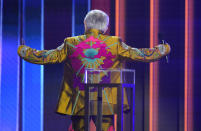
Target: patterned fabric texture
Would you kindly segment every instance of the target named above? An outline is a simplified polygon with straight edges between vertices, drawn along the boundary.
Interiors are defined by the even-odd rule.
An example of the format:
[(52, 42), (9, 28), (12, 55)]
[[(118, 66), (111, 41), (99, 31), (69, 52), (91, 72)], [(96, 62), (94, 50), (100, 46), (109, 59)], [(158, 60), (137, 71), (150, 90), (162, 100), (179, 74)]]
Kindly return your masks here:
[[(39, 64), (46, 65), (44, 64), (64, 63), (64, 73), (62, 85), (62, 90), (59, 99), (57, 108), (57, 112), (59, 113), (71, 115), (84, 115), (84, 91), (83, 91), (84, 71), (86, 68), (101, 69), (103, 68), (112, 69), (118, 68), (119, 69), (123, 68), (123, 61), (128, 60), (136, 61), (149, 62), (155, 61), (166, 55), (170, 52), (170, 46), (167, 44), (157, 46), (153, 48), (145, 48), (139, 49), (131, 47), (122, 42), (120, 38), (116, 36), (111, 36), (103, 35), (100, 31), (95, 29), (87, 30), (84, 35), (73, 37), (69, 37), (65, 39), (63, 44), (57, 48), (52, 50), (36, 50), (24, 45), (19, 46), (18, 51), (19, 56), (30, 63)], [(117, 98), (117, 88), (104, 88), (104, 90), (106, 97), (103, 96), (103, 115), (111, 115), (116, 112)], [(91, 99), (93, 100), (94, 112), (91, 114), (95, 114), (96, 110), (96, 100), (97, 92), (93, 92)], [(124, 91), (124, 110), (129, 109), (126, 93)], [(114, 76), (112, 81), (120, 81), (120, 76)], [(108, 102), (110, 105), (109, 107)]]

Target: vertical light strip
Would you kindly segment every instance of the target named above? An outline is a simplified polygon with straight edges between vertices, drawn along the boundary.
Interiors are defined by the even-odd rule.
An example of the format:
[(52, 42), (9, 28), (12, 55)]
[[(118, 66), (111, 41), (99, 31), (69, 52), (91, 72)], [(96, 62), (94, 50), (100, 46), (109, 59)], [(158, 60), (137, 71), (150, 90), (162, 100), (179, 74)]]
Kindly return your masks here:
[[(40, 95), (41, 93), (40, 98), (41, 96), (40, 101), (40, 118), (41, 116), (40, 121), (40, 131), (43, 131), (44, 124), (43, 119), (44, 121), (44, 66), (41, 66), (40, 74), (41, 72), (40, 79), (41, 83), (40, 88), (41, 86), (40, 90), (41, 88)], [(41, 50), (44, 50), (44, 0), (41, 0), (41, 48), (40, 46)]]
[[(16, 131), (21, 130), (21, 123), (22, 125), (21, 120), (21, 99), (22, 101), (21, 96), (21, 61), (19, 55), (18, 58), (17, 58), (19, 62), (18, 64), (17, 75), (18, 75), (17, 78), (17, 87), (18, 85), (17, 92), (17, 109), (18, 113), (17, 113), (16, 117), (18, 121), (16, 127)], [(22, 22), (21, 24), (22, 20), (22, 0), (18, 0), (18, 46), (20, 46), (21, 42), (22, 33), (21, 35), (22, 29), (21, 31), (22, 27)]]
[(185, 0), (185, 74), (184, 83), (185, 87), (184, 94), (185, 99), (184, 102), (184, 131), (193, 131), (193, 74), (192, 76), (193, 70), (193, 0)]
[[(125, 40), (125, 0), (115, 0), (115, 36), (119, 36), (120, 37), (124, 40)], [(114, 118), (114, 127), (116, 131), (117, 128), (117, 116), (115, 113)], [(122, 123), (123, 125), (123, 122)]]
[[(2, 18), (3, 12), (2, 14), (3, 10), (3, 0), (0, 0), (0, 84), (1, 82), (1, 73), (2, 59), (2, 20), (3, 16)], [(0, 88), (0, 97), (1, 95), (1, 86)], [(0, 100), (0, 107), (1, 105), (1, 98)], [(0, 110), (1, 112), (1, 108)]]
[[(25, 130), (32, 131), (43, 131), (43, 100), (44, 86), (43, 75), (44, 77), (43, 70), (43, 66), (39, 65), (33, 64), (23, 61), (23, 66), (22, 64), (23, 70), (22, 69), (23, 74), (22, 77), (23, 81), (22, 86), (22, 130), (27, 131)], [(36, 1), (28, 0), (23, 0), (23, 36), (25, 41), (25, 45), (38, 50), (43, 50), (44, 44), (43, 46), (44, 38), (44, 15), (44, 0), (34, 0)]]
[(88, 11), (89, 11), (91, 7), (90, 3), (91, 5), (91, 0), (81, 0), (83, 1), (77, 0), (72, 0), (72, 36), (76, 36), (81, 35), (84, 33), (84, 26), (83, 22), (80, 21), (83, 21)]
[[(119, 36), (119, 0), (115, 0), (115, 35), (118, 36)], [(114, 117), (114, 125), (115, 131), (117, 131), (117, 114), (115, 114)]]
[(125, 40), (125, 0), (119, 0), (119, 27), (118, 25), (119, 29), (119, 35), (117, 35), (121, 37), (124, 42)]
[[(118, 36), (119, 36), (119, 0), (115, 0), (115, 35)], [(117, 116), (115, 113), (114, 118), (114, 125), (115, 131), (117, 131)]]
[[(150, 63), (150, 83), (149, 100), (149, 131), (158, 131), (158, 63), (156, 62), (152, 63)], [(158, 33), (158, 7), (159, 5), (158, 0), (150, 0), (150, 47), (152, 48), (156, 45), (154, 44), (158, 44), (158, 37), (157, 39)]]
[(92, 10), (91, 9), (91, 0), (88, 0), (88, 11)]
[(120, 26), (119, 22), (120, 23), (119, 13), (120, 11), (119, 10), (120, 6), (119, 8), (120, 0), (115, 0), (115, 35), (118, 36), (119, 36), (120, 32), (119, 26)]
[[(18, 106), (19, 98), (18, 94), (19, 88), (18, 83), (19, 79), (18, 75), (19, 63), (18, 55), (17, 57), (16, 52), (18, 47), (19, 39), (18, 29), (19, 25), (18, 8), (18, 0), (13, 0), (11, 4), (9, 1), (5, 1), (1, 0), (1, 26), (1, 44), (0, 42), (1, 48), (1, 81), (0, 86), (1, 90), (0, 97), (0, 130), (3, 131), (14, 131), (18, 130), (18, 125), (19, 121), (18, 116), (19, 110)], [(11, 15), (13, 19), (9, 19)], [(12, 11), (10, 11), (10, 8), (12, 8)], [(15, 5), (17, 6), (13, 6), (13, 4)]]
[(118, 36), (121, 37), (124, 41), (125, 37), (125, 0), (115, 0), (115, 36)]
[[(0, 119), (1, 117), (1, 91), (2, 85), (1, 87), (1, 82), (2, 70), (1, 72), (2, 66), (2, 28), (3, 24), (2, 20), (3, 16), (2, 17), (3, 13), (3, 0), (0, 0)], [(1, 118), (0, 120), (0, 127), (1, 125)]]
[(75, 0), (72, 0), (72, 36), (75, 36)]

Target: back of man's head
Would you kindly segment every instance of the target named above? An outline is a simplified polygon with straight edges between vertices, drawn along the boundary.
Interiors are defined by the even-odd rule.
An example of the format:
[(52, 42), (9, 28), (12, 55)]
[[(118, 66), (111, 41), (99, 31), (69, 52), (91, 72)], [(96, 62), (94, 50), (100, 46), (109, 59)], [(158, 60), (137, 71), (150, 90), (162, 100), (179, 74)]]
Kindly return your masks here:
[(107, 30), (109, 22), (109, 16), (104, 12), (100, 10), (93, 10), (89, 11), (85, 17), (84, 21), (86, 30), (93, 29), (97, 29), (103, 32), (105, 32)]

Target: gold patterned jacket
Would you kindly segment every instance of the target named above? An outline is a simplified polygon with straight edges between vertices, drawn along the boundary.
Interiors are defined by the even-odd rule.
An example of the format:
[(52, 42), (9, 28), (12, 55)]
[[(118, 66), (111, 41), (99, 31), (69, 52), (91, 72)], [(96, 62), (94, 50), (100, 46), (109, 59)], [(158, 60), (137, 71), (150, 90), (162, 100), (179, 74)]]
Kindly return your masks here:
[[(150, 62), (155, 61), (166, 55), (170, 52), (170, 46), (167, 44), (157, 46), (153, 48), (145, 48), (139, 49), (131, 47), (122, 42), (120, 38), (116, 36), (111, 36), (103, 35), (99, 30), (93, 29), (89, 29), (84, 35), (66, 38), (63, 44), (55, 49), (51, 50), (36, 50), (24, 45), (19, 46), (18, 51), (19, 56), (23, 58), (25, 61), (36, 64), (40, 64), (45, 65), (45, 64), (64, 63), (64, 74), (62, 84), (62, 90), (59, 99), (57, 108), (57, 112), (62, 114), (75, 115), (84, 115), (84, 94), (83, 87), (84, 71), (86, 68), (90, 68), (99, 69), (104, 68), (109, 69), (122, 68), (122, 61), (129, 59), (135, 61)], [(116, 113), (117, 97), (117, 88), (104, 88), (106, 97), (103, 96), (103, 115), (110, 115)], [(89, 98), (94, 101), (93, 106), (94, 106), (93, 110), (95, 115), (96, 109), (96, 92)], [(125, 91), (124, 93), (124, 110), (129, 108)], [(119, 81), (120, 77), (115, 75), (112, 79), (115, 81)]]

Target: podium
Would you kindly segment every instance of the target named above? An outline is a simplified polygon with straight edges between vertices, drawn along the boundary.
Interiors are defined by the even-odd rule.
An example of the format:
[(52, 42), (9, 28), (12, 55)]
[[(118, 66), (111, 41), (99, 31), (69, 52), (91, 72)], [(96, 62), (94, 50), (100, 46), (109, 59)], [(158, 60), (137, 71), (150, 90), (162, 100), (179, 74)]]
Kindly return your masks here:
[[(95, 111), (96, 117), (96, 131), (102, 131), (102, 117), (104, 114), (104, 112), (108, 110), (112, 115), (116, 114), (117, 116), (117, 121), (115, 129), (115, 131), (123, 131), (124, 129), (123, 119), (124, 109), (127, 104), (127, 110), (130, 114), (129, 115), (131, 116), (129, 121), (128, 122), (130, 126), (129, 130), (127, 131), (134, 131), (134, 123), (135, 101), (135, 70), (129, 69), (85, 69), (85, 80), (84, 84), (85, 96), (85, 131), (89, 131), (89, 125), (90, 115), (94, 114), (94, 110)], [(109, 88), (114, 92), (116, 91), (111, 89), (117, 88), (116, 89), (117, 94), (112, 94), (112, 97), (109, 98), (110, 93), (107, 94), (105, 90)], [(95, 91), (97, 94), (96, 104), (91, 100), (91, 96)], [(111, 98), (113, 98), (117, 100), (112, 100), (115, 102), (111, 102)], [(107, 102), (103, 103), (103, 98)], [(129, 94), (129, 97), (127, 97), (127, 94)], [(103, 109), (103, 108), (107, 108), (108, 109)]]

